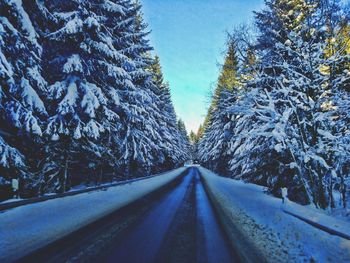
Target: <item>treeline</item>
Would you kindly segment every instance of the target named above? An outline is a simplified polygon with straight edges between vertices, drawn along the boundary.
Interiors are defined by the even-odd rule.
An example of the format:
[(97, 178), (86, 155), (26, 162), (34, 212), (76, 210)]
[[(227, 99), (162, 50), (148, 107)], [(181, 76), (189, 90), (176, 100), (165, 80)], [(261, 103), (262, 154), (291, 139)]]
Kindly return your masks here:
[(255, 13), (255, 25), (239, 28), (230, 34), (228, 44), (228, 51), (206, 120), (198, 135), (197, 156), (201, 163), (221, 174), (266, 186), (272, 193), (279, 195), (281, 187), (287, 187), (289, 198), (304, 204), (312, 203), (319, 208), (347, 207), (350, 183), (350, 38), (349, 9), (339, 0), (269, 0), (262, 11)]
[(187, 161), (190, 147), (183, 122), (178, 123), (171, 99), (169, 85), (163, 80), (159, 59), (150, 55), (152, 49), (147, 39), (147, 25), (143, 22), (140, 3), (129, 0), (43, 0), (22, 1), (0, 0), (0, 199), (9, 198), (13, 194), (11, 184), (13, 179), (19, 179), (19, 192), (22, 197), (34, 196), (52, 192), (63, 192), (78, 184), (92, 184), (147, 175), (176, 167)]

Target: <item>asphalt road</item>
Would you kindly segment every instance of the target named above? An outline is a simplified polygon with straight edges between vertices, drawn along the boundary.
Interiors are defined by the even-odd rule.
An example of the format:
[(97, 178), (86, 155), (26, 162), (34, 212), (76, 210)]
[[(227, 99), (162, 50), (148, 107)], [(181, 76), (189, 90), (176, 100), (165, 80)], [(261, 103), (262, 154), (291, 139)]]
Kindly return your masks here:
[(150, 263), (154, 262), (179, 263), (211, 262), (216, 263), (239, 262), (239, 258), (230, 246), (204, 188), (197, 168), (193, 167), (188, 169), (185, 175), (171, 185), (111, 215), (106, 218), (72, 234), (72, 235), (22, 259), (21, 262), (106, 262), (129, 263)]

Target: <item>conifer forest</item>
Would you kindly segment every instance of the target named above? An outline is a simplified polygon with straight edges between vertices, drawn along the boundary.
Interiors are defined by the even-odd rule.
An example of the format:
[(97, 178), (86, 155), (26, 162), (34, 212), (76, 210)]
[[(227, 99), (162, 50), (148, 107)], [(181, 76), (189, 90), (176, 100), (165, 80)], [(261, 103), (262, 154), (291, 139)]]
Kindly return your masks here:
[[(80, 262), (159, 263), (292, 262), (350, 262), (350, 0), (187, 0), (0, 0), (0, 262)], [(221, 40), (221, 57), (217, 63), (206, 58)], [(207, 96), (206, 109), (199, 109), (198, 96)], [(213, 76), (216, 81), (203, 87), (203, 80)], [(222, 32), (224, 41), (213, 35), (213, 31)], [(217, 73), (209, 74), (209, 64), (217, 68)]]
[(14, 1), (0, 0), (1, 33), (0, 37), (1, 63), (0, 71), (1, 81), (0, 180), (2, 199), (7, 197), (6, 187), (13, 178), (20, 179), (21, 194), (30, 197), (52, 192), (64, 192), (74, 185), (84, 183), (97, 183), (134, 177), (138, 174), (145, 175), (171, 169), (182, 164), (189, 158), (190, 147), (183, 122), (177, 119), (171, 100), (169, 87), (163, 78), (158, 58), (149, 56), (152, 49), (147, 40), (148, 29), (143, 21), (140, 5), (130, 1)]

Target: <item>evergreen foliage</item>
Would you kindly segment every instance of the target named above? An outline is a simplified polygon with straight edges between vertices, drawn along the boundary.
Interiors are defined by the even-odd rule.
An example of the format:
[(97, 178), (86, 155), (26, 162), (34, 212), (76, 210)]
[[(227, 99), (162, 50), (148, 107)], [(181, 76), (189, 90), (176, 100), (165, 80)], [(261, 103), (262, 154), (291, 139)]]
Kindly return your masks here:
[[(47, 112), (43, 101), (47, 91), (47, 84), (42, 75), (41, 62), (42, 48), (38, 40), (38, 36), (29, 18), (28, 14), (22, 6), (22, 1), (1, 0), (0, 3), (0, 120), (1, 124), (0, 131), (0, 177), (1, 175), (0, 183), (7, 190), (12, 178), (21, 180), (22, 185), (30, 189), (36, 170), (36, 166), (40, 158), (40, 145), (44, 127), (43, 123), (47, 117)], [(38, 145), (38, 149), (34, 149)]]
[(179, 127), (171, 98), (169, 85), (164, 81), (158, 56), (154, 60), (151, 55), (152, 48), (149, 44), (147, 26), (143, 21), (140, 4), (131, 0), (105, 0), (23, 1), (0, 0), (0, 115), (1, 119), (0, 136), (0, 199), (11, 197), (10, 183), (12, 178), (21, 179), (21, 197), (33, 196), (53, 192), (63, 192), (78, 184), (98, 184), (106, 181), (147, 175), (151, 173), (171, 169), (184, 163), (189, 157), (189, 142), (183, 126)]
[[(233, 38), (239, 51), (238, 64), (231, 58), (231, 64), (238, 65), (238, 69), (229, 73), (223, 68), (218, 84), (217, 92), (222, 94), (222, 99), (215, 94), (211, 108), (209, 125), (198, 145), (197, 154), (203, 164), (216, 171), (228, 176), (267, 186), (272, 193), (279, 195), (281, 187), (287, 187), (290, 199), (305, 203), (311, 203), (320, 208), (330, 208), (347, 205), (349, 166), (349, 151), (348, 142), (350, 125), (346, 111), (349, 111), (349, 66), (348, 35), (349, 19), (340, 1), (306, 1), (272, 0), (266, 2), (266, 9), (256, 14), (256, 22), (258, 33), (255, 43), (240, 46), (240, 36), (236, 34)], [(237, 74), (238, 83), (231, 82), (225, 94), (220, 91), (223, 75), (232, 80), (232, 74)]]

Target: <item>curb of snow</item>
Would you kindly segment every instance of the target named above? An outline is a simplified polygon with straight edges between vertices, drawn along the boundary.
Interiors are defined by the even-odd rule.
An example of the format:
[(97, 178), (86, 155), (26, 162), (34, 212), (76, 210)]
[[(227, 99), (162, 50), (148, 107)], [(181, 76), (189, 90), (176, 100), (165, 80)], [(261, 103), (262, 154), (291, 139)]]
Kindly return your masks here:
[(202, 171), (203, 171), (201, 166), (199, 169), (201, 176), (203, 180), (203, 184), (211, 202), (212, 202), (215, 210), (226, 233), (231, 246), (235, 252), (239, 256), (239, 260), (243, 262), (252, 263), (256, 263), (258, 258), (260, 262), (268, 262), (257, 246), (251, 242), (251, 238), (240, 228), (240, 224), (236, 220), (237, 218), (235, 214), (231, 212), (228, 205), (223, 204), (219, 193), (213, 189), (211, 187), (206, 179), (203, 175)]
[(282, 207), (281, 207), (284, 212), (297, 218), (313, 226), (330, 234), (335, 235), (350, 240), (350, 224), (346, 221), (335, 218), (322, 213), (313, 208), (309, 207), (305, 207), (296, 203), (286, 200)]
[(311, 261), (322, 262), (349, 262), (350, 256), (349, 226), (349, 222), (323, 214), (317, 210), (290, 202), (282, 206), (282, 199), (267, 195), (260, 186), (222, 177), (204, 168), (199, 168), (204, 185), (234, 250), (238, 252), (243, 262), (307, 262)]
[(32, 204), (45, 201), (64, 197), (69, 196), (85, 193), (98, 190), (102, 190), (121, 185), (133, 183), (134, 182), (152, 178), (158, 176), (168, 173), (177, 169), (173, 169), (173, 170), (153, 175), (138, 178), (127, 180), (115, 182), (107, 184), (103, 184), (98, 186), (87, 187), (83, 189), (76, 190), (72, 190), (64, 193), (58, 194), (50, 194), (38, 197), (31, 198), (25, 199), (20, 199), (12, 201), (6, 201), (0, 202), (0, 212), (9, 209), (25, 205)]
[(12, 262), (60, 239), (72, 233), (77, 230), (90, 224), (134, 202), (172, 182), (184, 173), (189, 168), (183, 167), (164, 174), (161, 176), (152, 177), (146, 180), (140, 180), (127, 184), (119, 185), (102, 190), (96, 191), (58, 198), (46, 201), (18, 207), (13, 209), (2, 211), (0, 214), (0, 262)]
[(281, 206), (282, 211), (303, 221), (317, 228), (330, 234), (335, 235), (350, 240), (350, 223), (346, 221), (327, 215), (316, 209), (311, 207), (306, 207), (299, 204), (293, 202), (285, 198), (285, 202)]

